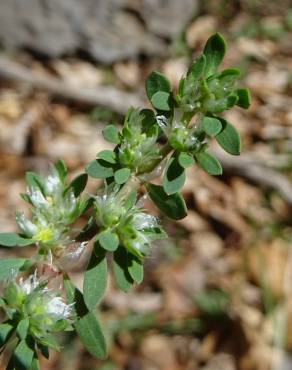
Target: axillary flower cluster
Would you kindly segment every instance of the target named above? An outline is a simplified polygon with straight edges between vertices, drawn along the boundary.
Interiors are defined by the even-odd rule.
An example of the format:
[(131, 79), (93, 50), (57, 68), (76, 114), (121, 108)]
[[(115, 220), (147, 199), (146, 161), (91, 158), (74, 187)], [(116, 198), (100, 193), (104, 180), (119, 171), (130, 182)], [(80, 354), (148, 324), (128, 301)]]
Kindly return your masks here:
[[(177, 221), (187, 215), (187, 208), (181, 192), (185, 182), (187, 168), (196, 165), (211, 175), (221, 175), (222, 166), (209, 148), (209, 142), (214, 139), (222, 149), (233, 155), (239, 155), (241, 150), (241, 140), (236, 128), (219, 114), (236, 105), (246, 109), (250, 104), (250, 94), (248, 89), (236, 87), (240, 71), (234, 68), (219, 70), (225, 51), (225, 42), (221, 35), (215, 34), (208, 40), (201, 56), (196, 59), (182, 78), (177, 92), (173, 90), (167, 77), (158, 72), (152, 72), (146, 81), (146, 92), (153, 109), (140, 109), (130, 108), (121, 130), (114, 124), (107, 125), (103, 131), (104, 138), (111, 144), (111, 148), (98, 153), (95, 159), (86, 167), (85, 171), (70, 182), (65, 163), (60, 160), (52, 167), (47, 178), (30, 171), (26, 176), (28, 191), (20, 196), (31, 206), (31, 218), (20, 211), (15, 217), (21, 233), (0, 233), (0, 246), (13, 247), (34, 246), (36, 254), (31, 258), (9, 258), (0, 260), (0, 280), (4, 283), (0, 303), (2, 322), (0, 326), (0, 349), (8, 370), (39, 370), (39, 356), (49, 356), (49, 348), (60, 349), (53, 333), (74, 330), (88, 351), (94, 356), (103, 358), (107, 355), (106, 340), (95, 310), (106, 292), (108, 277), (108, 257), (115, 283), (122, 291), (128, 291), (136, 283), (141, 283), (144, 275), (143, 263), (149, 254), (153, 243), (167, 237), (160, 220), (143, 208), (143, 199), (148, 196), (164, 216)], [(84, 274), (82, 291), (78, 289), (69, 277), (70, 270), (83, 252), (88, 261)], [(88, 176), (101, 180), (103, 184), (93, 196), (83, 192), (87, 184)], [(58, 278), (58, 285), (53, 283)]]
[(32, 216), (31, 220), (21, 212), (17, 212), (16, 220), (25, 237), (29, 238), (39, 246), (41, 253), (55, 253), (57, 249), (65, 249), (67, 245), (71, 243), (70, 234), (71, 230), (70, 225), (74, 223), (83, 212), (86, 205), (86, 201), (75, 195), (73, 188), (67, 183), (67, 168), (63, 162), (59, 161), (56, 165), (51, 167), (49, 176), (45, 178), (34, 173), (27, 173), (28, 188), (27, 193), (22, 194), (23, 199), (31, 205)]

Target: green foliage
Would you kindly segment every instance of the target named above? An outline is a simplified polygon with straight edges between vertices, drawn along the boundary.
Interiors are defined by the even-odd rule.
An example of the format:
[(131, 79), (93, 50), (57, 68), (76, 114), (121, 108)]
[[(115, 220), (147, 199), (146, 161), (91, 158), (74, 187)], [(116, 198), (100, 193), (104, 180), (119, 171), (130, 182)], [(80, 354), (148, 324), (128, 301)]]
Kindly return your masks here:
[(216, 33), (216, 34), (209, 38), (204, 49), (204, 54), (206, 58), (205, 74), (207, 78), (208, 77), (216, 72), (218, 68), (224, 57), (226, 49), (226, 44), (224, 38), (218, 33)]
[(181, 166), (177, 157), (173, 157), (169, 160), (163, 179), (163, 187), (166, 193), (169, 195), (176, 193), (182, 188), (185, 182), (186, 178), (185, 169)]
[(158, 91), (152, 96), (151, 101), (151, 102), (156, 109), (159, 110), (168, 111), (171, 109), (170, 102), (169, 102), (171, 97), (170, 93), (163, 91)]
[(73, 179), (68, 188), (73, 190), (74, 196), (77, 197), (83, 192), (86, 186), (88, 179), (88, 175), (84, 173), (82, 174), (81, 174), (74, 179)]
[(130, 290), (134, 282), (134, 281), (130, 274), (128, 270), (128, 251), (121, 247), (114, 253), (113, 268), (113, 269), (115, 280), (118, 286), (122, 291), (127, 292)]
[(1, 246), (12, 247), (22, 247), (30, 245), (34, 243), (34, 242), (32, 239), (24, 238), (18, 234), (14, 233), (0, 233), (0, 244)]
[(4, 323), (0, 325), (0, 347), (2, 347), (6, 342), (7, 344), (8, 338), (9, 340), (11, 333), (12, 335), (13, 329), (14, 329), (12, 325), (7, 323)]
[(220, 162), (217, 160), (218, 159), (206, 151), (198, 152), (195, 156), (198, 162), (202, 169), (204, 169), (208, 174), (213, 175), (221, 175), (222, 173), (222, 168)]
[(118, 248), (119, 244), (119, 239), (117, 235), (117, 234), (107, 230), (103, 232), (98, 235), (98, 240), (100, 244), (105, 250), (110, 251), (114, 251)]
[(114, 178), (116, 183), (122, 185), (120, 184), (124, 184), (128, 179), (131, 173), (131, 170), (128, 168), (122, 168), (118, 170), (114, 173)]
[(222, 124), (222, 130), (216, 137), (216, 139), (220, 146), (227, 152), (233, 155), (239, 155), (241, 151), (241, 140), (239, 134), (233, 125), (221, 118), (220, 119), (220, 120)]
[(171, 85), (168, 79), (162, 74), (158, 72), (152, 72), (148, 77), (146, 81), (146, 92), (149, 99), (151, 101), (154, 95), (159, 92), (163, 92), (170, 93), (171, 91)]
[[(71, 330), (76, 331), (85, 347), (94, 357), (105, 358), (107, 354), (106, 340), (95, 309), (105, 295), (108, 278), (108, 257), (112, 262), (113, 275), (118, 288), (126, 292), (135, 284), (140, 284), (144, 277), (144, 259), (149, 255), (154, 241), (166, 238), (166, 234), (158, 220), (143, 209), (141, 194), (145, 188), (150, 198), (163, 214), (177, 221), (187, 215), (187, 208), (181, 192), (186, 179), (186, 170), (197, 164), (210, 175), (222, 175), (222, 168), (219, 162), (208, 150), (209, 140), (215, 139), (223, 150), (233, 155), (239, 155), (241, 150), (240, 136), (233, 125), (219, 115), (236, 105), (246, 110), (251, 104), (250, 90), (236, 86), (241, 72), (235, 68), (219, 70), (227, 46), (221, 34), (214, 34), (207, 42), (202, 54), (191, 64), (186, 74), (181, 80), (177, 92), (173, 91), (169, 80), (160, 72), (152, 72), (146, 81), (146, 90), (148, 98), (154, 109), (141, 109), (129, 108), (121, 131), (113, 124), (107, 125), (102, 131), (104, 139), (113, 144), (114, 148), (100, 151), (92, 162), (86, 167), (86, 171), (69, 182), (67, 165), (61, 160), (51, 167), (48, 177), (44, 177), (32, 172), (25, 174), (29, 190), (22, 197), (31, 207), (31, 218), (18, 211), (16, 218), (21, 233), (0, 233), (0, 247), (23, 247), (34, 244), (37, 256), (29, 260), (22, 258), (9, 258), (0, 260), (0, 280), (4, 286), (0, 306), (3, 312), (3, 321), (0, 325), (0, 345), (5, 350), (12, 340), (15, 349), (11, 356), (7, 370), (40, 370), (39, 353), (49, 358), (49, 347), (60, 351), (60, 346), (53, 333)], [(196, 296), (197, 305), (205, 314), (218, 317), (226, 310), (228, 298), (224, 292), (215, 291)], [(79, 291), (69, 279), (66, 270), (78, 260), (92, 238), (94, 243), (84, 275), (83, 294)], [(105, 181), (95, 196), (82, 196), (88, 182), (88, 176)], [(58, 277), (63, 276), (67, 300), (59, 291), (49, 288), (55, 270)], [(82, 230), (76, 229), (80, 215), (88, 221)], [(53, 275), (48, 277), (40, 274), (48, 264)], [(198, 323), (191, 322), (189, 331), (193, 332)], [(164, 330), (180, 330), (174, 325)], [(162, 184), (152, 184), (160, 178)]]
[(65, 287), (68, 299), (68, 301), (75, 305), (77, 315), (78, 319), (75, 321), (74, 326), (79, 337), (82, 342), (87, 350), (94, 356), (100, 358), (105, 358), (107, 355), (107, 347), (105, 338), (100, 324), (98, 319), (96, 315), (93, 311), (89, 311), (86, 305), (82, 294), (73, 284), (67, 277), (64, 280)]
[(194, 158), (189, 154), (185, 152), (180, 152), (178, 156), (178, 162), (181, 167), (186, 168), (187, 168), (191, 166), (195, 163)]
[(214, 136), (218, 135), (222, 129), (222, 125), (219, 119), (212, 117), (205, 116), (202, 122), (203, 128), (207, 135)]
[(107, 277), (108, 273), (107, 266), (106, 251), (102, 248), (98, 242), (95, 242), (94, 248), (88, 265), (86, 271), (84, 275), (84, 280), (83, 287), (84, 299), (88, 309), (94, 309), (103, 297), (107, 286)]
[(105, 179), (113, 176), (114, 172), (112, 167), (104, 160), (99, 159), (95, 159), (86, 167), (86, 171), (88, 175), (94, 178), (98, 178)]
[(115, 144), (119, 144), (120, 141), (118, 129), (113, 125), (109, 125), (105, 127), (102, 132), (104, 139), (110, 142)]
[(187, 210), (185, 202), (181, 194), (180, 193), (176, 193), (169, 195), (165, 192), (162, 186), (157, 185), (148, 183), (147, 187), (148, 193), (151, 199), (162, 212), (167, 216), (172, 219), (177, 220), (184, 218), (187, 214)]

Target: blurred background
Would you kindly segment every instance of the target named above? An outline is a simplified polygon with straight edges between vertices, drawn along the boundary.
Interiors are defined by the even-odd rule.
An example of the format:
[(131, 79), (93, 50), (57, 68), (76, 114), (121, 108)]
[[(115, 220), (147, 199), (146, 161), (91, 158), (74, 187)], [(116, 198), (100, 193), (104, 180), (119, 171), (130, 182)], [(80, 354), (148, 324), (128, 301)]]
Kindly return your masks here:
[[(233, 109), (225, 115), (239, 130), (243, 139), (243, 153), (239, 158), (225, 157), (214, 142), (213, 148), (223, 163), (224, 176), (210, 177), (198, 168), (190, 170), (184, 193), (189, 209), (189, 216), (178, 222), (161, 219), (171, 238), (153, 247), (151, 256), (146, 261), (146, 276), (143, 284), (126, 295), (110, 284), (106, 297), (100, 308), (110, 342), (110, 354), (107, 360), (99, 361), (88, 355), (75, 335), (60, 337), (64, 347), (61, 353), (53, 352), (49, 361), (42, 360), (42, 369), (87, 370), (292, 370), (292, 222), (291, 216), (292, 194), (292, 5), (288, 0), (39, 0), (0, 0), (0, 232), (16, 230), (15, 211), (26, 207), (18, 193), (25, 191), (24, 174), (28, 169), (46, 173), (49, 164), (61, 158), (67, 162), (73, 176), (81, 172), (99, 151), (109, 146), (101, 138), (101, 130), (107, 122), (122, 123), (123, 115), (130, 105), (141, 106), (145, 103), (144, 81), (148, 73), (155, 69), (164, 72), (175, 86), (193, 58), (199, 54), (208, 37), (218, 30), (228, 40), (228, 51), (223, 67), (238, 66), (242, 69), (242, 84), (252, 89), (253, 102), (249, 111)], [(71, 273), (78, 285), (82, 285), (81, 273), (77, 269)], [(99, 183), (91, 180), (86, 191), (94, 193)], [(29, 256), (32, 250), (27, 249), (10, 253)], [(150, 212), (158, 215), (157, 209), (149, 202)], [(2, 248), (0, 256), (5, 257), (8, 253)]]

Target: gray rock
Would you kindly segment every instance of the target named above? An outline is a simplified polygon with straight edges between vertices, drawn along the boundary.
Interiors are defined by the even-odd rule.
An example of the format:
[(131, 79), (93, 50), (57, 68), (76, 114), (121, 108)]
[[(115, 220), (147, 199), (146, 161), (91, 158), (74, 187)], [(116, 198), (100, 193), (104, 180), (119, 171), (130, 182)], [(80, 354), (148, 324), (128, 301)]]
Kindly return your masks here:
[(173, 38), (181, 32), (187, 23), (196, 13), (198, 6), (198, 0), (48, 0), (0, 0), (0, 40), (6, 48), (26, 48), (38, 53), (53, 57), (73, 54), (79, 51), (84, 51), (88, 53), (95, 59), (105, 63), (109, 63), (122, 59), (134, 57), (142, 53), (148, 55), (161, 55), (165, 53), (167, 46), (167, 41)]

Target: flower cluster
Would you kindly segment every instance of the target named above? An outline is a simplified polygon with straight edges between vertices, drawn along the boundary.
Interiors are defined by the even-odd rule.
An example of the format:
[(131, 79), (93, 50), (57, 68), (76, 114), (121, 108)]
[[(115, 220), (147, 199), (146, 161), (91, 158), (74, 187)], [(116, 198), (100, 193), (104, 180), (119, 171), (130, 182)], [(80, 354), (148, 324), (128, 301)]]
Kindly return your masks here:
[(240, 71), (237, 69), (226, 69), (221, 72), (217, 72), (206, 78), (204, 74), (204, 68), (203, 66), (200, 74), (193, 74), (192, 68), (184, 79), (182, 79), (180, 85), (180, 107), (186, 112), (192, 112), (213, 113), (215, 114), (220, 113), (234, 106), (238, 100), (237, 90), (235, 88), (235, 84), (240, 75)]
[(161, 128), (165, 135), (169, 138), (169, 142), (172, 148), (178, 151), (197, 151), (201, 148), (204, 137), (202, 137), (202, 133), (199, 128), (199, 125), (195, 124), (190, 127), (187, 127), (188, 122), (184, 122), (183, 112), (179, 110), (174, 112), (174, 116), (170, 120), (164, 116), (157, 116), (156, 119), (158, 124)]
[(21, 327), (21, 337), (32, 336), (36, 342), (47, 344), (46, 338), (52, 333), (66, 330), (70, 328), (74, 320), (73, 308), (71, 304), (66, 304), (63, 299), (54, 291), (48, 288), (46, 280), (39, 279), (35, 273), (26, 279), (21, 278), (10, 280), (4, 290), (1, 305), (9, 321), (16, 323), (17, 328)]
[[(101, 230), (97, 237), (105, 248), (109, 250), (107, 242), (112, 243), (109, 239), (109, 235), (116, 240), (114, 249), (121, 245), (138, 258), (144, 258), (149, 252), (149, 248), (152, 242), (158, 239), (165, 238), (166, 235), (159, 224), (157, 218), (144, 212), (141, 208), (141, 201), (136, 202), (136, 194), (132, 193), (129, 198), (125, 200), (119, 193), (117, 187), (108, 187), (108, 194), (104, 194), (100, 196), (96, 196), (94, 201), (96, 223)], [(108, 238), (103, 238), (106, 234)]]
[(155, 146), (158, 136), (158, 130), (153, 113), (149, 110), (130, 109), (125, 119), (124, 127), (120, 136), (121, 140), (118, 150), (120, 163), (125, 166), (138, 173), (143, 171), (151, 162), (159, 157), (157, 148)]
[(59, 161), (56, 166), (52, 167), (49, 176), (45, 178), (33, 173), (29, 173), (27, 177), (28, 183), (28, 188), (27, 193), (22, 195), (24, 199), (32, 205), (32, 219), (27, 218), (22, 212), (18, 212), (16, 216), (17, 222), (25, 237), (30, 238), (40, 246), (44, 251), (53, 249), (62, 245), (66, 245), (71, 242), (68, 235), (69, 225), (73, 224), (83, 211), (87, 203), (74, 194), (74, 188), (67, 184), (66, 180), (67, 170), (63, 163)]

